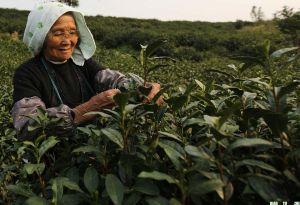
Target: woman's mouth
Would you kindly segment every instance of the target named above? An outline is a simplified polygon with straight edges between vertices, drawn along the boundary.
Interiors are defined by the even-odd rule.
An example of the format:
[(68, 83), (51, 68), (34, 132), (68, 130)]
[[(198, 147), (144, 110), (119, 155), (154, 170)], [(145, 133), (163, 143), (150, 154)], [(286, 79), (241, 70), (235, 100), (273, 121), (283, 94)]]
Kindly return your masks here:
[(70, 48), (62, 48), (58, 50), (62, 51), (68, 51), (72, 49)]

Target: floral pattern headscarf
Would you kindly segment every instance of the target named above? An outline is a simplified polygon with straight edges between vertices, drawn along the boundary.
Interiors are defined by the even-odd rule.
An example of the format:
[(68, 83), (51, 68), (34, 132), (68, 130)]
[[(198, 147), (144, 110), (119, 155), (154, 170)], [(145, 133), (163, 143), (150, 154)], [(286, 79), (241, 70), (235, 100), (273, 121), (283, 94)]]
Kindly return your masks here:
[(71, 57), (75, 64), (82, 66), (85, 60), (92, 57), (96, 49), (95, 41), (91, 33), (86, 24), (83, 14), (74, 8), (68, 6), (64, 4), (57, 2), (49, 2), (47, 3), (38, 4), (30, 13), (28, 17), (26, 27), (24, 32), (23, 41), (34, 55), (38, 55), (41, 51), (46, 37), (52, 26), (56, 21), (59, 17), (68, 12), (72, 12), (79, 32), (79, 36), (80, 40)]

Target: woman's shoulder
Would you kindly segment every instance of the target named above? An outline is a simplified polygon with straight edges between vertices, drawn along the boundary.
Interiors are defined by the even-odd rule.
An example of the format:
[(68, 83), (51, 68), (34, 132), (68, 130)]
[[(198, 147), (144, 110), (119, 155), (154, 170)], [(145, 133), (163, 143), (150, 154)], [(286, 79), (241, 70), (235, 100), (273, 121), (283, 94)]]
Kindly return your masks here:
[(33, 57), (25, 61), (21, 64), (19, 66), (15, 71), (15, 75), (19, 75), (27, 73), (27, 74), (30, 73), (38, 73), (40, 69), (39, 68), (39, 59), (36, 55), (36, 57)]
[(85, 59), (84, 67), (88, 68), (89, 69), (97, 69), (101, 70), (104, 69), (104, 68), (101, 63), (97, 62), (94, 58), (90, 58), (86, 60)]

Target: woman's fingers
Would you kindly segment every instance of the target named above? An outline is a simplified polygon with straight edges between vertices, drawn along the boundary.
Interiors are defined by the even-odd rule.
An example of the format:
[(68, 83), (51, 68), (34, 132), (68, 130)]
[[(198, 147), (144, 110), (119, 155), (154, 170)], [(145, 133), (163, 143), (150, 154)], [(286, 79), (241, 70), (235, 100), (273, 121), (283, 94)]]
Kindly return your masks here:
[(112, 97), (116, 95), (116, 94), (121, 92), (120, 91), (119, 89), (110, 89), (103, 92), (104, 93), (106, 97)]
[[(160, 90), (161, 87), (159, 83), (150, 83), (150, 84), (152, 88), (146, 99), (145, 98), (144, 103), (147, 103), (151, 101)], [(161, 95), (156, 102), (158, 105), (162, 105), (164, 103), (163, 98)]]

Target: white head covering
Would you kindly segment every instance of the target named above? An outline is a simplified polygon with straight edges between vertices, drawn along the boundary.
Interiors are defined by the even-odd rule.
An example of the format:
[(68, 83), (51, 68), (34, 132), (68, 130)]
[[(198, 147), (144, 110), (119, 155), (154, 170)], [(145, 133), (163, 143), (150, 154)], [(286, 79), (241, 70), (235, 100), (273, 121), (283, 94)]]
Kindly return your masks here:
[(78, 46), (79, 48), (75, 48), (73, 53), (71, 57), (75, 64), (82, 66), (85, 60), (93, 56), (96, 49), (95, 41), (92, 35), (85, 22), (83, 14), (74, 8), (68, 6), (64, 4), (57, 2), (48, 2), (46, 3), (38, 4), (30, 13), (28, 17), (26, 27), (24, 32), (23, 41), (29, 48), (31, 52), (35, 55), (39, 54), (42, 50), (45, 39), (52, 26), (57, 20), (62, 15), (67, 12), (72, 12), (76, 23), (79, 34), (80, 42)]

